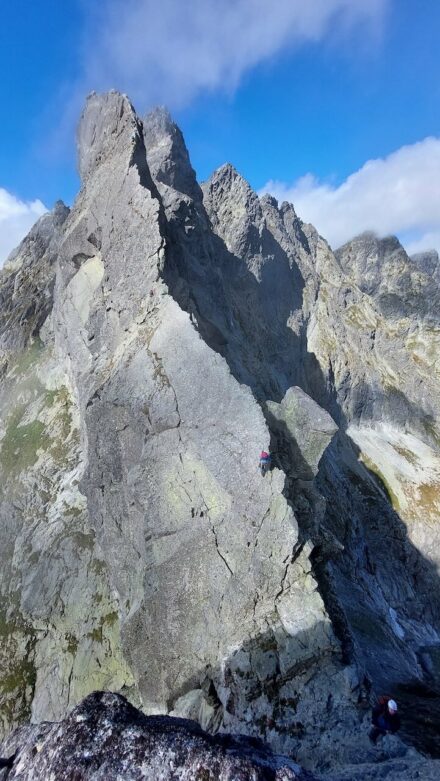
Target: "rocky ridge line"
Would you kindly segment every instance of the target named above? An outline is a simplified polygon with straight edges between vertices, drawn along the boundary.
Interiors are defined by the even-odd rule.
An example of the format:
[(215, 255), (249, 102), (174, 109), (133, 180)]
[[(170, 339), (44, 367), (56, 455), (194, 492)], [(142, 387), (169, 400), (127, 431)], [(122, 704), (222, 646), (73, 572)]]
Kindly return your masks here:
[[(381, 306), (391, 274), (367, 292), (358, 282), (372, 238), (358, 238), (343, 261), (311, 227), (300, 222), (292, 206), (257, 196), (231, 165), (221, 167), (200, 189), (181, 134), (167, 113), (159, 109), (141, 122), (124, 95), (90, 96), (78, 133), (82, 191), (64, 224), (54, 232), (54, 254), (28, 237), (1, 278), (2, 290), (34, 295), (42, 316), (20, 315), (14, 299), (4, 294), (1, 402), (5, 413), (1, 439), (3, 567), (1, 585), (4, 602), (2, 658), (6, 677), (4, 729), (24, 720), (31, 707), (34, 720), (58, 719), (94, 687), (123, 690), (146, 710), (193, 717), (206, 727), (263, 736), (277, 752), (294, 753), (305, 765), (321, 769), (371, 761), (374, 755), (366, 740), (366, 697), (387, 684), (401, 696), (411, 739), (411, 704), (426, 708), (423, 692), (435, 690), (439, 579), (427, 556), (437, 557), (436, 505), (429, 499), (437, 481), (438, 398), (435, 357), (437, 329), (429, 311), (422, 320), (414, 314), (414, 283), (419, 300), (436, 294), (392, 241), (399, 263), (411, 268), (407, 287), (398, 291), (404, 309)], [(276, 467), (263, 482), (257, 472), (256, 455), (271, 442)], [(36, 245), (30, 273), (19, 279), (24, 257)], [(430, 464), (429, 475), (422, 474), (419, 460)]]

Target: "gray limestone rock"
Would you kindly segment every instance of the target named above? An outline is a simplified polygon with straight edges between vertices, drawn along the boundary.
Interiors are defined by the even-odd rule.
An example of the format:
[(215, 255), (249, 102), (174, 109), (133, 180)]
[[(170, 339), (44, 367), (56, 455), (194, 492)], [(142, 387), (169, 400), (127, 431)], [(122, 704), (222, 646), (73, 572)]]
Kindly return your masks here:
[[(360, 763), (372, 779), (376, 761), (366, 740), (368, 700), (386, 688), (402, 705), (402, 739), (436, 755), (440, 643), (438, 527), (440, 471), (438, 287), (425, 261), (410, 260), (396, 240), (360, 236), (334, 254), (312, 226), (301, 223), (292, 205), (257, 195), (231, 165), (222, 166), (199, 188), (181, 132), (164, 109), (157, 109), (140, 122), (125, 95), (90, 95), (77, 132), (82, 188), (70, 213), (60, 204), (37, 224), (0, 273), (0, 458), (1, 612), (0, 637), (2, 732), (27, 720), (56, 720), (97, 687), (123, 691), (145, 711), (195, 718), (213, 732), (231, 731), (265, 739), (276, 752), (298, 756), (304, 767), (326, 773)], [(404, 761), (408, 779), (422, 759), (399, 742), (392, 762)], [(260, 449), (271, 449), (274, 468), (262, 479), (257, 466)], [(37, 732), (23, 727), (28, 755)], [(41, 728), (41, 740), (70, 723)], [(41, 750), (41, 773), (53, 756)]]
[(420, 252), (412, 255), (411, 259), (415, 264), (419, 268), (426, 273), (433, 277), (433, 279), (440, 285), (440, 261), (438, 252), (435, 250), (430, 250), (425, 252)]
[(159, 184), (166, 185), (179, 193), (197, 199), (201, 199), (201, 192), (196, 180), (195, 172), (191, 165), (189, 155), (181, 131), (173, 121), (167, 109), (158, 107), (147, 115), (143, 122), (143, 129), (149, 169), (153, 178)]
[(297, 387), (292, 387), (286, 393), (280, 404), (268, 400), (267, 407), (279, 425), (298, 446), (298, 463), (292, 463), (291, 467), (301, 479), (310, 479), (317, 474), (320, 460), (338, 427), (328, 413), (317, 405), (304, 391)]

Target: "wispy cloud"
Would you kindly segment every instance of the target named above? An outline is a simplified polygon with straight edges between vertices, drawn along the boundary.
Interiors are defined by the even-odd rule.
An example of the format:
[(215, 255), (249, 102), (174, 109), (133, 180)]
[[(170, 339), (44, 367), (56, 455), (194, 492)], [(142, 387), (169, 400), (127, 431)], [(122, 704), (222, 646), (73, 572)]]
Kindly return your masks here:
[(318, 41), (335, 33), (339, 35), (360, 23), (376, 27), (389, 0), (270, 0), (201, 0), (103, 0), (100, 4), (87, 4), (88, 32), (85, 39), (83, 80), (80, 87), (99, 89), (115, 88), (127, 92), (141, 108), (155, 102), (165, 102), (174, 107), (188, 103), (202, 90), (234, 90), (247, 70), (281, 51), (311, 41)]
[(44, 214), (47, 210), (43, 203), (39, 200), (35, 200), (30, 202), (24, 202), (3, 188), (0, 188), (0, 268), (9, 254), (19, 243), (24, 237), (38, 218)]
[(406, 245), (409, 252), (432, 248), (440, 250), (440, 138), (430, 137), (412, 145), (404, 146), (385, 158), (368, 161), (339, 186), (334, 186), (321, 182), (310, 173), (290, 185), (279, 181), (269, 181), (260, 192), (270, 192), (280, 201), (286, 200), (293, 203), (299, 216), (305, 221), (313, 223), (322, 235), (336, 248), (357, 234), (366, 230), (374, 230), (380, 235), (397, 234)]

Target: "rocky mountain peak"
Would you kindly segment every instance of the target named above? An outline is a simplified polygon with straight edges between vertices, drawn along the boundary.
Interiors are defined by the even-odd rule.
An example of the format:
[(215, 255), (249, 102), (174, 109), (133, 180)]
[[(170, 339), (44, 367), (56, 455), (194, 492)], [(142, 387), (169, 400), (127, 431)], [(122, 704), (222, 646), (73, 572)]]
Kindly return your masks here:
[[(102, 725), (110, 730), (113, 770), (120, 774), (121, 743), (113, 731), (112, 714), (127, 724), (126, 741), (149, 740), (151, 726), (115, 695), (97, 695), (64, 718), (92, 690), (121, 691), (147, 713), (162, 713), (154, 738), (165, 779), (169, 768), (168, 744), (180, 747), (172, 758), (176, 778), (185, 778), (185, 746), (207, 745), (213, 763), (219, 743), (191, 726), (175, 730), (168, 717), (192, 718), (212, 733), (243, 733), (269, 743), (273, 754), (289, 754), (309, 770), (337, 778), (403, 780), (419, 777), (433, 768), (408, 743), (436, 756), (440, 718), (440, 584), (439, 580), (440, 382), (437, 284), (408, 257), (397, 241), (358, 236), (337, 253), (287, 205), (259, 197), (231, 165), (221, 166), (199, 191), (181, 132), (164, 110), (155, 111), (141, 123), (125, 95), (90, 95), (78, 133), (83, 186), (70, 212), (60, 203), (34, 227), (0, 277), (0, 711), (3, 734), (31, 719), (37, 727), (19, 727), (25, 754), (10, 774), (57, 771), (80, 732), (86, 779), (96, 751), (96, 778), (110, 778), (101, 747)], [(385, 744), (391, 764), (381, 763), (368, 738), (369, 708), (384, 691), (398, 699), (403, 731)], [(263, 476), (258, 466), (260, 450), (271, 451), (271, 469)], [(136, 746), (130, 742), (126, 761), (136, 763)]]
[(55, 202), (52, 210), (53, 220), (55, 225), (59, 227), (64, 223), (66, 219), (70, 212), (70, 208), (64, 204), (64, 202), (60, 199)]
[(222, 226), (221, 234), (229, 250), (239, 255), (243, 255), (245, 246), (249, 248), (251, 244), (255, 252), (259, 251), (259, 229), (263, 221), (263, 215), (258, 196), (243, 177), (237, 171), (232, 164), (227, 163), (216, 170), (212, 175), (202, 186), (205, 207), (216, 231)]
[(182, 133), (165, 107), (158, 107), (147, 114), (143, 121), (144, 136), (148, 163), (152, 175), (157, 183), (166, 185), (183, 194), (201, 200), (201, 192), (196, 180), (196, 174), (191, 165), (187, 148)]
[(396, 236), (389, 236), (381, 239), (371, 232), (366, 232), (348, 242), (336, 251), (335, 255), (343, 271), (361, 290), (374, 298), (385, 316), (396, 317), (418, 314), (431, 320), (439, 319), (438, 308), (440, 301), (440, 291), (428, 274), (409, 257)]
[(126, 95), (113, 91), (103, 94), (93, 92), (88, 96), (85, 108), (81, 116), (77, 133), (78, 166), (80, 175), (83, 182), (104, 162), (120, 152), (126, 153), (132, 149), (137, 137), (141, 132), (141, 126), (133, 107)]
[(438, 252), (435, 250), (429, 250), (411, 255), (411, 259), (415, 264), (419, 268), (426, 273), (433, 277), (436, 282), (440, 285), (440, 260)]

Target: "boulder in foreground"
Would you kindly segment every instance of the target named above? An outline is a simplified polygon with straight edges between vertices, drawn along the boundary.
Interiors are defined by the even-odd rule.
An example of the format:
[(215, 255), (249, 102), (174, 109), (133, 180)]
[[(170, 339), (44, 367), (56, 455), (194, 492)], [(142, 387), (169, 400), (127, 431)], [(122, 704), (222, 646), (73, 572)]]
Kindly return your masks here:
[(3, 772), (5, 778), (23, 781), (92, 781), (140, 780), (163, 781), (311, 781), (312, 777), (286, 758), (275, 755), (261, 742), (250, 738), (225, 735), (209, 736), (195, 722), (164, 716), (145, 716), (119, 695), (107, 692), (95, 692), (87, 697), (61, 722), (19, 728), (3, 745), (3, 753), (10, 755), (17, 752), (12, 770)]

